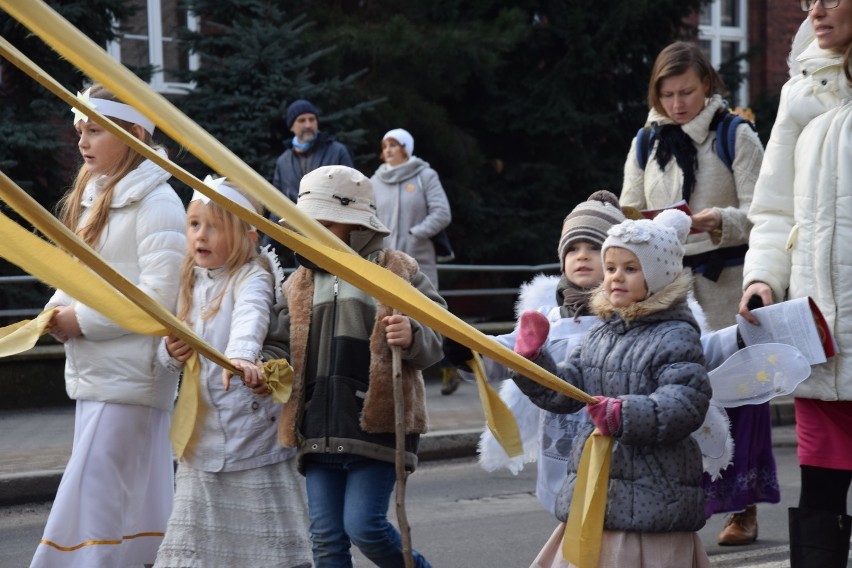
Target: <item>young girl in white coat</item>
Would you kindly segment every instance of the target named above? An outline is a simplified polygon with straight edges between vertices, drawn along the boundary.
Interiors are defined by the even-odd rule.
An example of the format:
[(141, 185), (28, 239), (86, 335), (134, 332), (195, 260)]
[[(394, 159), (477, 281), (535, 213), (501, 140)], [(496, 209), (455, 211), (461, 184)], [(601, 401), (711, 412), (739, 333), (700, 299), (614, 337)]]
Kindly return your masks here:
[[(168, 433), (178, 375), (153, 365), (159, 338), (134, 334), (58, 289), (46, 306), (58, 308), (49, 332), (66, 347), (65, 377), (67, 393), (76, 403), (73, 449), (31, 567), (89, 568), (95, 566), (121, 567), (153, 562), (171, 510), (173, 491), (173, 469)], [(173, 189), (165, 182), (171, 175), (134, 151), (92, 119), (75, 111), (74, 124), (79, 136), (78, 147), (84, 161), (72, 190), (62, 199), (61, 221), (146, 294), (173, 311), (177, 300), (179, 268), (184, 248), (184, 207)], [(105, 88), (95, 85), (83, 95), (94, 108), (149, 145), (155, 125), (133, 107), (119, 102)]]
[[(222, 352), (245, 374), (241, 382), (207, 359), (200, 358), (200, 411), (192, 437), (178, 464), (174, 509), (155, 566), (182, 568), (217, 566), (297, 567), (310, 566), (310, 544), (308, 534), (306, 497), (301, 477), (296, 470), (293, 450), (278, 445), (276, 419), (281, 409), (272, 399), (257, 364), (269, 321), (276, 286), (277, 261), (258, 252), (256, 230), (197, 191), (188, 207), (186, 229), (187, 251), (181, 272), (181, 290), (178, 316), (214, 348)], [(159, 354), (162, 364), (177, 371), (193, 352), (181, 339), (171, 336), (163, 340)], [(241, 207), (260, 213), (261, 207), (222, 179), (206, 183)]]

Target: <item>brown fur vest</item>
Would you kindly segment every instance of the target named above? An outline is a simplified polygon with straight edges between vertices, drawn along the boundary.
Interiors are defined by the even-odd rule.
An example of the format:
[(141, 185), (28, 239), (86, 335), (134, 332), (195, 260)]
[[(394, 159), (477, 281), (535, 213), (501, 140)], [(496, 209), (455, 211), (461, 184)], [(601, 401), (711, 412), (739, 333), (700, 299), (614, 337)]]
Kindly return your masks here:
[[(290, 319), (290, 362), (294, 370), (294, 383), (290, 400), (283, 406), (278, 431), (280, 444), (287, 447), (297, 447), (301, 441), (299, 430), (305, 402), (305, 362), (308, 355), (314, 285), (312, 271), (302, 266), (284, 283), (284, 292), (287, 296)], [(370, 339), (371, 357), (369, 375), (370, 380), (359, 425), (366, 433), (393, 433), (395, 418), (393, 395), (392, 352), (386, 340), (381, 319), (393, 314), (393, 309), (376, 300), (376, 321)], [(428, 430), (425, 402), (425, 387), (421, 372), (413, 368), (403, 359), (402, 364), (402, 382), (404, 393), (404, 426), (406, 434), (422, 434)], [(409, 282), (418, 272), (417, 262), (406, 254), (392, 249), (385, 249), (376, 253), (375, 262)]]

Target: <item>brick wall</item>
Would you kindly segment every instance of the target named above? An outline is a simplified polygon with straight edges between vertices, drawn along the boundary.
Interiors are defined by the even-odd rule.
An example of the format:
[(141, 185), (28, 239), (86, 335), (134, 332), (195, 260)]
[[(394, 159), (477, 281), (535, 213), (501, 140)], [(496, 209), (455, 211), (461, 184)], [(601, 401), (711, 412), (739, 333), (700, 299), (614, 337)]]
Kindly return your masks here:
[(787, 59), (793, 38), (799, 26), (806, 16), (795, 0), (749, 0), (749, 37), (750, 47), (755, 50), (755, 55), (750, 61), (749, 75), (751, 95), (752, 99), (764, 94), (777, 96), (781, 88), (789, 77)]

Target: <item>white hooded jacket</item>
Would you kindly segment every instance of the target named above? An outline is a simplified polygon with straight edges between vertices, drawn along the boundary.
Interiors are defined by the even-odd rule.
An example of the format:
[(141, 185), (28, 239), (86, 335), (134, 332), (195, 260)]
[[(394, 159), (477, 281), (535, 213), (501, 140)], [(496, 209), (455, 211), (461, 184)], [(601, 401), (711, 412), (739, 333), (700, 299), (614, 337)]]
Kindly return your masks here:
[(839, 347), (839, 354), (824, 364), (814, 367), (811, 377), (796, 388), (793, 396), (825, 400), (852, 400), (852, 363), (846, 354), (852, 347), (852, 278), (852, 216), (849, 212), (852, 205), (852, 90), (843, 72), (841, 54), (820, 49), (813, 37), (811, 24), (806, 20), (799, 30), (791, 56), (791, 78), (783, 87), (778, 115), (768, 145), (749, 214), (754, 226), (744, 268), (744, 287), (757, 280), (771, 286), (776, 302), (787, 298), (812, 297), (824, 315)]
[[(185, 214), (183, 205), (171, 186), (165, 182), (171, 175), (148, 159), (118, 182), (114, 190), (107, 224), (102, 232), (96, 251), (112, 266), (143, 291), (171, 311), (176, 307), (179, 284), (179, 268), (185, 252)], [(97, 311), (97, 307), (83, 305), (58, 289), (45, 307), (74, 305), (82, 335), (65, 342), (66, 359), (65, 374), (67, 395), (73, 399), (143, 405), (166, 410), (172, 409), (177, 383), (177, 374), (166, 371), (155, 364), (156, 348), (160, 338), (131, 333)], [(105, 180), (100, 177), (91, 181), (82, 194), (82, 210), (79, 227), (86, 222)]]

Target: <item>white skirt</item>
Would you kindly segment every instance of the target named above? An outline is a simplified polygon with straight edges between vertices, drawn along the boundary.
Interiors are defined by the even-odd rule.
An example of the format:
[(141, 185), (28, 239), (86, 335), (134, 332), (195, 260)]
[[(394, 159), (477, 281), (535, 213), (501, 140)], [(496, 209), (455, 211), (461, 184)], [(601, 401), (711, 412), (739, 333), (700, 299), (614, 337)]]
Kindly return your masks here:
[[(633, 568), (710, 568), (709, 558), (697, 533), (692, 532), (644, 533), (606, 530), (602, 534), (601, 551), (598, 568), (622, 568), (626, 566)], [(561, 523), (556, 529), (533, 562), (530, 568), (577, 568), (562, 557), (561, 545), (565, 524)]]
[(36, 568), (67, 568), (122, 567), (153, 563), (171, 511), (174, 483), (173, 462), (169, 439), (170, 415), (166, 411), (144, 406), (79, 400), (76, 404), (75, 428), (72, 452), (61, 481), (41, 540), (30, 566)]
[(174, 509), (155, 564), (157, 568), (273, 567), (288, 568), (311, 566), (311, 548), (307, 515), (307, 502), (303, 477), (297, 472), (295, 458), (278, 463), (242, 471), (213, 473), (196, 470), (181, 461), (178, 469)]

